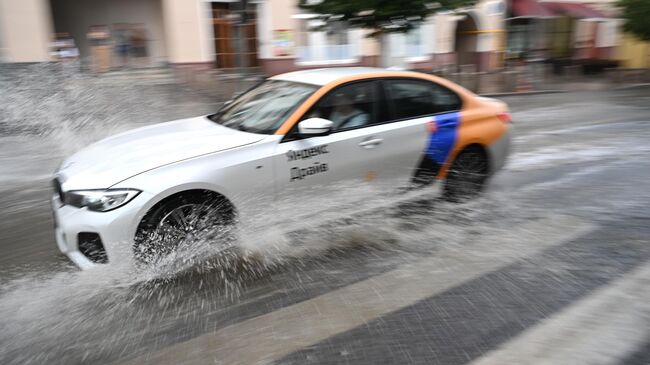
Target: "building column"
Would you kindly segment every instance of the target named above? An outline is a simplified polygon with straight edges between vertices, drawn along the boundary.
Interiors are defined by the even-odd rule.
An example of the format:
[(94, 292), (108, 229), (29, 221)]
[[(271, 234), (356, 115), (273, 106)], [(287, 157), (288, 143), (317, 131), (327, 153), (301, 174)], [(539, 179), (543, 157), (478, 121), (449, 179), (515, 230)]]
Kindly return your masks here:
[(163, 0), (163, 13), (166, 43), (169, 63), (174, 64), (211, 65), (214, 61), (214, 49), (212, 31), (210, 22), (212, 18), (211, 14), (210, 3), (202, 0)]
[[(300, 13), (295, 0), (264, 0), (258, 10), (258, 25), (257, 29), (259, 44), (259, 57), (260, 65), (266, 75), (273, 75), (290, 71), (297, 69), (296, 63), (297, 55), (297, 39), (300, 30), (298, 26), (298, 21), (306, 21), (294, 19), (292, 16)], [(282, 49), (283, 39), (283, 34), (285, 41), (287, 37), (289, 45), (286, 49)]]
[(0, 47), (2, 47), (2, 60), (6, 62), (24, 63), (29, 62), (45, 62), (50, 60), (49, 46), (53, 36), (52, 18), (48, 0), (0, 0)]

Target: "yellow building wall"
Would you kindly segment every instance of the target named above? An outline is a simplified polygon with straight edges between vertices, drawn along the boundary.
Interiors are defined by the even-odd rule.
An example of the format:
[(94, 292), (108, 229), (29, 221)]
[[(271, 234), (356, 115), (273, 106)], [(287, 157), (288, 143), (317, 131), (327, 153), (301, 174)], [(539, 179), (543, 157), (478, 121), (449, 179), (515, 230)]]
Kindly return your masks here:
[(213, 61), (214, 48), (212, 44), (210, 26), (210, 3), (202, 0), (163, 0), (163, 15), (167, 45), (168, 58), (171, 63), (208, 63)]
[(620, 39), (620, 44), (618, 48), (618, 58), (622, 68), (650, 68), (650, 42), (642, 41), (635, 37), (629, 34), (623, 34)]

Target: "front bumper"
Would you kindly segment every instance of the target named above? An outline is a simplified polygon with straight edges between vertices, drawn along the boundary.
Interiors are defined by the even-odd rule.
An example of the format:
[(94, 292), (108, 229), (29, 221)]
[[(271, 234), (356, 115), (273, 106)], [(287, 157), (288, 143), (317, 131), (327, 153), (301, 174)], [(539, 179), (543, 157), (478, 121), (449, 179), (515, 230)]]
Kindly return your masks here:
[(51, 201), (55, 228), (55, 237), (58, 249), (79, 267), (85, 270), (97, 265), (79, 246), (79, 234), (94, 233), (98, 235), (103, 245), (108, 262), (115, 263), (133, 264), (133, 239), (137, 225), (141, 218), (140, 213), (144, 204), (152, 196), (143, 192), (124, 206), (109, 212), (94, 212), (84, 208), (79, 208), (68, 205), (62, 205), (58, 196), (54, 196)]

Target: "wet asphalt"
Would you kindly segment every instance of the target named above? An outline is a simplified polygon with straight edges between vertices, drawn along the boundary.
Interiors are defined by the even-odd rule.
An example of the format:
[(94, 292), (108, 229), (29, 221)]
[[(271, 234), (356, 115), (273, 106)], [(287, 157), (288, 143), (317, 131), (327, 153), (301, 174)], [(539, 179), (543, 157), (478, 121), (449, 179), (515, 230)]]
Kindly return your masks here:
[[(650, 261), (650, 88), (503, 97), (512, 109), (515, 127), (514, 148), (508, 166), (491, 180), (484, 197), (475, 202), (458, 206), (427, 199), (410, 201), (364, 220), (363, 227), (352, 228), (353, 233), (324, 232), (335, 243), (305, 257), (278, 260), (269, 265), (235, 263), (225, 268), (202, 267), (173, 277), (126, 284), (102, 274), (80, 273), (56, 250), (48, 202), (51, 193), (48, 176), (66, 154), (77, 147), (111, 132), (92, 122), (89, 126), (75, 124), (62, 134), (57, 124), (34, 125), (47, 131), (4, 130), (1, 137), (0, 208), (0, 363), (145, 363), (174, 345), (186, 351), (205, 348), (195, 339), (235, 330), (246, 323), (259, 323), (259, 332), (264, 334), (266, 317), (284, 310), (290, 321), (286, 326), (300, 333), (304, 322), (329, 334), (285, 351), (272, 352), (273, 347), (220, 348), (218, 342), (211, 345), (212, 352), (193, 363), (225, 363), (225, 353), (261, 353), (259, 359), (278, 364), (464, 364), (478, 359), (583, 298)], [(468, 256), (483, 262), (504, 259), (503, 263), (448, 288), (407, 303), (393, 310), (364, 318), (361, 325), (326, 332), (327, 320), (306, 322), (302, 316), (317, 316), (318, 307), (292, 315), (292, 308), (318, 298), (335, 302), (346, 297), (328, 297), (354, 285), (360, 287), (420, 260), (441, 260), (440, 273), (463, 272), (464, 268), (453, 263)], [(151, 120), (141, 111), (118, 128), (207, 113), (219, 102), (165, 85), (132, 91), (120, 101), (135, 109), (133, 95), (144, 95), (157, 110)], [(562, 242), (542, 247), (525, 257), (510, 256), (515, 243), (523, 248), (560, 237), (579, 224), (590, 224), (591, 230)], [(620, 357), (619, 364), (647, 364), (650, 360), (650, 339), (641, 332), (640, 345)], [(291, 342), (291, 334), (269, 331), (267, 337), (285, 338)], [(646, 326), (647, 312), (639, 313), (639, 326)], [(342, 312), (337, 315), (355, 320), (360, 314)], [(533, 224), (553, 217), (555, 224)], [(104, 109), (101, 119), (114, 123)], [(385, 231), (379, 238), (371, 233), (380, 228)], [(511, 234), (524, 225), (526, 234)], [(307, 236), (299, 244), (308, 246), (312, 240)], [(480, 243), (478, 252), (469, 242)], [(631, 300), (645, 299), (642, 292)], [(92, 98), (90, 106), (102, 105)], [(169, 95), (185, 95), (177, 100)]]

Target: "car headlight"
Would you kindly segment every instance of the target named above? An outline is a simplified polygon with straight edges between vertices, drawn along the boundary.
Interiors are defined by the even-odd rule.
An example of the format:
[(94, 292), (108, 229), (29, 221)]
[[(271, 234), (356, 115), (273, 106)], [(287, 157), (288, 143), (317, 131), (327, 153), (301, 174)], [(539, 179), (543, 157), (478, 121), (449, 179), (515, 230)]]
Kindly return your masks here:
[(138, 195), (141, 191), (134, 189), (108, 189), (106, 190), (96, 190), (74, 191), (65, 192), (64, 194), (65, 198), (63, 203), (77, 207), (86, 207), (88, 210), (100, 212), (106, 212), (120, 207), (126, 204)]

